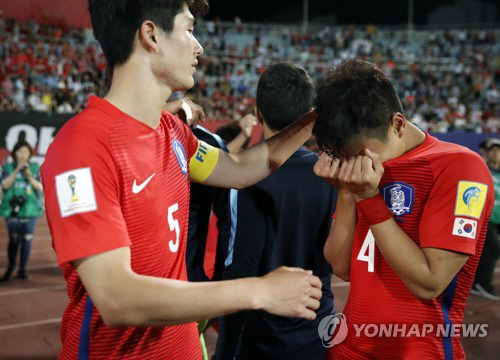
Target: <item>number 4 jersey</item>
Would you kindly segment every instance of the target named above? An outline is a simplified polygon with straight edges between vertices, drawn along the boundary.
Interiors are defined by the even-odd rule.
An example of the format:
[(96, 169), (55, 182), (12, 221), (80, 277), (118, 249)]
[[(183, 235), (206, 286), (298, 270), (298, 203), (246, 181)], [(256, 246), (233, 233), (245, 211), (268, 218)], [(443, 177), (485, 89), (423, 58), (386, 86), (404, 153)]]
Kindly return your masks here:
[(386, 262), (377, 247), (367, 224), (359, 212), (356, 232), (352, 250), (350, 279), (351, 283), (350, 292), (344, 313), (348, 324), (348, 334), (346, 340), (330, 349), (329, 357), (338, 360), (351, 359), (464, 359), (465, 355), (460, 343), (465, 304), (470, 290), (485, 238), (488, 220), (493, 204), (493, 184), (487, 167), (479, 156), (466, 148), (440, 141), (428, 134), (424, 143), (400, 157), (384, 163), (385, 171), (380, 184), (380, 191), (399, 225), (420, 248), (436, 248), (469, 255), (468, 260), (442, 294), (433, 300), (420, 300), (411, 293)]
[(42, 171), (48, 220), (55, 250), (67, 283), (67, 291), (70, 301), (62, 319), (61, 330), (62, 348), (59, 359), (201, 359), (200, 344), (196, 325), (192, 323), (178, 326), (154, 327), (130, 327), (110, 328), (105, 325), (70, 261), (130, 245), (132, 270), (136, 273), (155, 277), (186, 280), (185, 256), (189, 202), (189, 160), (196, 152), (199, 143), (187, 126), (174, 116), (164, 113), (157, 129), (153, 129), (125, 114), (103, 99), (91, 97), (87, 108), (67, 123), (60, 131), (49, 149)]

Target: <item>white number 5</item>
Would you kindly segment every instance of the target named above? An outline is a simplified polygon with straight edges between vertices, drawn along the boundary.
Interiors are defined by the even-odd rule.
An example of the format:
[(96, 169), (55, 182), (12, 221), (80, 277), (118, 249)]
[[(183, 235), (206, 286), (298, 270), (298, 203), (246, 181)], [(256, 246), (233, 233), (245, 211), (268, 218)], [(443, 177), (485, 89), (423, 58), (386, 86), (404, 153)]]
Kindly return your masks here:
[(178, 220), (174, 219), (173, 214), (175, 212), (178, 210), (178, 203), (175, 203), (168, 208), (168, 221), (170, 229), (170, 231), (174, 231), (175, 229), (176, 238), (175, 242), (171, 240), (169, 241), (168, 246), (169, 244), (169, 249), (173, 252), (177, 252), (179, 247), (180, 228)]
[(368, 272), (374, 272), (374, 260), (375, 240), (371, 230), (369, 230), (367, 235), (363, 243), (359, 253), (358, 252), (357, 260), (364, 261), (368, 263)]

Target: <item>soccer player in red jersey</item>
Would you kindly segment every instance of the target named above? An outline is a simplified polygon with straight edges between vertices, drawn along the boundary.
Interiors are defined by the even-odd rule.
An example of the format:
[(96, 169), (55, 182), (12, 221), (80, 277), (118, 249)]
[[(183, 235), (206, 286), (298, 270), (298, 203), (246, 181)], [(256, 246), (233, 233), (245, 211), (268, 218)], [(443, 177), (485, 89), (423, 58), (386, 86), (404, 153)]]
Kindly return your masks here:
[(358, 60), (349, 60), (329, 72), (319, 85), (316, 103), (318, 115), (314, 129), (320, 148), (325, 151), (313, 170), (339, 188), (339, 198), (334, 223), (324, 251), (336, 274), (352, 284), (344, 313), (349, 332), (344, 341), (331, 347), (328, 358), (337, 360), (370, 359), (465, 359), (459, 331), (445, 331), (461, 325), (466, 301), (482, 249), (493, 201), (493, 185), (487, 167), (479, 155), (461, 146), (440, 141), (422, 131), (406, 120), (396, 92), (386, 75), (370, 63)]
[(190, 180), (214, 186), (241, 188), (258, 182), (282, 164), (311, 134), (314, 116), (305, 116), (276, 136), (239, 154), (228, 154), (198, 140), (184, 123), (162, 109), (171, 92), (192, 88), (196, 63), (203, 50), (193, 35), (194, 17), (207, 7), (206, 0), (139, 1), (135, 0), (90, 0), (89, 7), (95, 34), (113, 71), (111, 89), (104, 99), (91, 97), (87, 108), (68, 122), (59, 132), (47, 153), (42, 169), (48, 220), (55, 250), (66, 280), (69, 303), (63, 316), (61, 327), (62, 348), (59, 359), (201, 359), (200, 342), (195, 321), (248, 309), (262, 309), (277, 315), (292, 316), (314, 319), (321, 295), (321, 281), (310, 272), (300, 269), (281, 268), (263, 277), (211, 283), (188, 283), (185, 262)]

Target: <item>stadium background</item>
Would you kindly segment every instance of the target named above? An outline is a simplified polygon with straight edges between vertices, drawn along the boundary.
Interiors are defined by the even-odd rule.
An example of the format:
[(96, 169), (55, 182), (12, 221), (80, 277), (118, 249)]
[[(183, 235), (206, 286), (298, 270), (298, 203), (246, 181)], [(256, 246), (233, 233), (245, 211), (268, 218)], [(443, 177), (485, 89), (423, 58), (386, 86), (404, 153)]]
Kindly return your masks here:
[[(188, 93), (193, 100), (203, 106), (208, 118), (204, 126), (213, 131), (223, 124), (236, 121), (253, 109), (258, 76), (268, 65), (280, 61), (290, 61), (304, 66), (315, 80), (329, 67), (348, 57), (359, 57), (375, 62), (391, 75), (409, 118), (422, 128), (444, 140), (461, 144), (477, 151), (479, 142), (485, 137), (499, 137), (500, 119), (498, 87), (500, 63), (500, 7), (493, 1), (386, 1), (370, 2), (352, 1), (345, 3), (314, 0), (296, 0), (287, 2), (271, 1), (236, 2), (232, 1), (212, 1), (210, 14), (196, 26), (196, 35), (206, 50), (195, 77), (197, 85)], [(4, 162), (18, 138), (23, 136), (35, 149), (35, 161), (42, 162), (46, 151), (57, 131), (71, 115), (84, 107), (89, 94), (105, 95), (105, 61), (92, 35), (86, 0), (46, 1), (24, 0), (0, 0), (0, 161)], [(56, 357), (59, 347), (59, 320), (67, 301), (63, 279), (56, 265), (46, 220), (42, 217), (37, 228), (29, 270), (33, 280), (26, 282), (16, 280), (0, 285), (0, 359), (51, 359)], [(489, 333), (485, 339), (463, 339), (469, 359), (498, 359), (500, 328), (500, 305), (471, 296), (466, 311), (466, 323), (489, 323)], [(334, 278), (335, 310), (342, 311), (350, 285)], [(3, 221), (0, 225), (0, 271), (6, 266), (6, 232)], [(251, 143), (261, 140), (261, 130), (258, 125), (254, 130)], [(216, 334), (211, 330), (207, 337), (209, 348), (213, 348)], [(494, 284), (500, 286), (500, 269), (496, 268)], [(207, 269), (215, 247), (208, 246)]]

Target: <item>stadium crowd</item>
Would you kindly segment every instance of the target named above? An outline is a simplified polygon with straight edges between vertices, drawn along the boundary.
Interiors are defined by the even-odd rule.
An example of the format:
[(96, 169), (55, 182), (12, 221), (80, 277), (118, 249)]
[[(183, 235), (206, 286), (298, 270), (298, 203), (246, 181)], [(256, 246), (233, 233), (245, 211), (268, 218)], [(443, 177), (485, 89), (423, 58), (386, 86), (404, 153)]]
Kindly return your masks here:
[[(498, 30), (450, 30), (442, 31), (420, 30), (409, 33), (405, 30), (380, 29), (370, 26), (363, 28), (349, 27), (326, 27), (300, 34), (298, 28), (245, 25), (237, 18), (234, 24), (204, 21), (197, 28), (197, 35), (205, 49), (196, 74), (196, 85), (189, 93), (205, 110), (208, 120), (234, 121), (253, 111), (258, 78), (269, 65), (282, 61), (287, 61), (303, 66), (315, 80), (329, 68), (347, 58), (358, 57), (377, 63), (391, 78), (396, 87), (408, 117), (422, 129), (440, 132), (462, 129), (478, 132), (498, 132), (500, 128), (499, 85), (500, 43), (497, 39)], [(59, 113), (75, 113), (84, 108), (89, 94), (105, 95), (106, 89), (106, 64), (103, 54), (89, 29), (82, 30), (60, 25), (43, 25), (32, 21), (21, 23), (14, 20), (0, 18), (0, 111), (33, 111)]]

